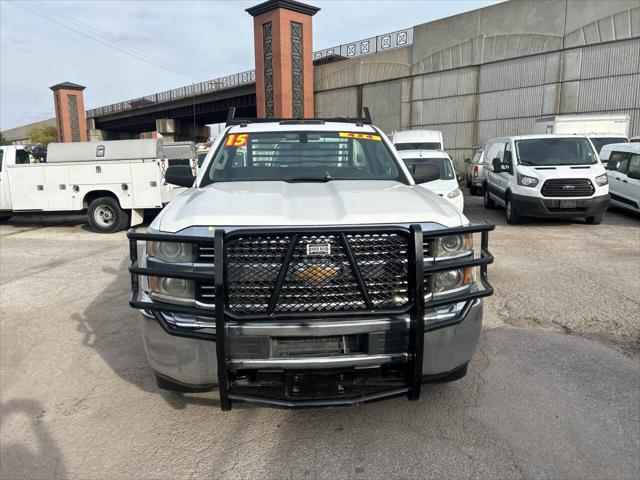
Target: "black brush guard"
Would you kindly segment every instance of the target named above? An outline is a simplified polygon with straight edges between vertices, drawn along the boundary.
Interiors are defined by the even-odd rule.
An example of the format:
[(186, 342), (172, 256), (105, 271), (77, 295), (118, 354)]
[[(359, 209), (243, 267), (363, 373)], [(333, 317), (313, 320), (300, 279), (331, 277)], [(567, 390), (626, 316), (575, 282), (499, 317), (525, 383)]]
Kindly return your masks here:
[[(130, 244), (132, 297), (129, 303), (131, 307), (143, 310), (153, 315), (167, 333), (173, 335), (216, 342), (220, 404), (223, 410), (230, 410), (232, 400), (247, 401), (292, 407), (302, 407), (352, 404), (405, 395), (411, 400), (417, 400), (421, 392), (424, 338), (424, 333), (459, 324), (465, 315), (425, 325), (424, 318), (425, 310), (466, 301), (466, 308), (476, 299), (492, 295), (494, 290), (488, 279), (487, 267), (494, 259), (488, 248), (489, 233), (496, 227), (491, 224), (485, 224), (425, 231), (418, 224), (407, 227), (334, 227), (290, 229), (241, 229), (227, 233), (217, 229), (212, 236), (194, 236), (154, 233), (139, 233), (132, 229), (127, 234)], [(225, 338), (225, 325), (227, 320), (274, 320), (288, 318), (295, 319), (380, 316), (386, 314), (393, 315), (410, 314), (408, 361), (406, 365), (406, 386), (349, 399), (284, 401), (244, 395), (235, 395), (230, 392), (228, 360)], [(269, 313), (240, 316), (228, 309), (225, 285), (225, 261), (215, 261), (220, 258), (226, 259), (226, 243), (235, 238), (281, 234), (290, 235), (292, 244), (302, 235), (322, 235), (333, 234), (344, 240), (344, 235), (357, 233), (400, 234), (408, 237), (409, 269), (409, 302), (400, 309), (387, 310), (274, 313), (271, 307)], [(140, 288), (139, 276), (157, 276), (207, 282), (211, 281), (210, 274), (139, 267), (137, 241), (181, 242), (214, 248), (215, 307), (187, 306), (154, 301), (139, 301)], [(425, 292), (434, 292), (434, 273), (465, 268), (480, 267), (480, 282), (483, 288), (449, 295), (438, 299), (431, 294), (425, 302)], [(479, 257), (434, 261), (438, 238), (463, 233), (481, 233), (481, 249)], [(173, 326), (164, 319), (160, 312), (191, 315), (215, 319), (216, 335)], [(277, 301), (291, 258), (289, 247), (272, 294), (271, 306)], [(368, 298), (361, 273), (350, 249), (345, 245), (351, 267), (364, 299)], [(430, 257), (424, 258), (425, 245), (429, 246)]]

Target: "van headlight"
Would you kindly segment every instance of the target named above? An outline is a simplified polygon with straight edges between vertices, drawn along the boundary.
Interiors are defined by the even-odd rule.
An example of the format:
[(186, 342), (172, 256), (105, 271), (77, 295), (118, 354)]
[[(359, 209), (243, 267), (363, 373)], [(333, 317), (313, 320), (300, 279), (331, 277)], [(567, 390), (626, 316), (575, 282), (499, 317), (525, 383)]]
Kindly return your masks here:
[(170, 242), (163, 242), (149, 241), (147, 244), (147, 251), (148, 255), (162, 261), (175, 263), (180, 262), (193, 262), (195, 255), (194, 246), (188, 243)]
[(181, 301), (188, 300), (193, 301), (195, 296), (195, 285), (193, 281), (184, 279), (165, 277), (150, 276), (148, 279), (151, 297), (161, 300), (172, 301)]
[(456, 188), (456, 189), (448, 193), (447, 194), (447, 198), (452, 199), (457, 197), (462, 194), (461, 190), (458, 188)]
[(474, 267), (466, 267), (466, 268), (455, 270), (451, 270), (435, 274), (434, 283), (434, 294), (439, 294), (450, 293), (465, 287), (471, 284), (475, 281)]
[(470, 253), (472, 252), (473, 244), (473, 239), (472, 234), (460, 234), (456, 235), (452, 235), (438, 238), (437, 242), (436, 257), (458, 256), (461, 254)]
[(517, 181), (518, 185), (520, 185), (533, 188), (534, 187), (540, 182), (537, 178), (519, 174), (517, 174)]
[(606, 172), (605, 174), (595, 177), (595, 181), (598, 186), (603, 186), (608, 184), (608, 178)]

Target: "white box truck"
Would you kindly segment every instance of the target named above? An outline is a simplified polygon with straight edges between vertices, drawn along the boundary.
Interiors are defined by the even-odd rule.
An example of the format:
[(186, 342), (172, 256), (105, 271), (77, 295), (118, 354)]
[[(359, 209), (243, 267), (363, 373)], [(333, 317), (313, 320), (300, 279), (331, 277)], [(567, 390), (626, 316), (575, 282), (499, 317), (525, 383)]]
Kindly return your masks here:
[(29, 147), (16, 145), (0, 147), (0, 219), (5, 219), (16, 213), (68, 212), (86, 211), (89, 223), (94, 231), (104, 233), (114, 232), (141, 223), (145, 209), (161, 208), (184, 189), (165, 184), (161, 162), (164, 156), (161, 139), (60, 143), (49, 144), (45, 162), (29, 154)]
[(593, 144), (598, 154), (603, 146), (612, 143), (625, 143), (629, 141), (628, 137), (630, 125), (630, 117), (627, 115), (558, 115), (536, 119), (534, 127), (534, 134), (582, 134), (587, 135)]

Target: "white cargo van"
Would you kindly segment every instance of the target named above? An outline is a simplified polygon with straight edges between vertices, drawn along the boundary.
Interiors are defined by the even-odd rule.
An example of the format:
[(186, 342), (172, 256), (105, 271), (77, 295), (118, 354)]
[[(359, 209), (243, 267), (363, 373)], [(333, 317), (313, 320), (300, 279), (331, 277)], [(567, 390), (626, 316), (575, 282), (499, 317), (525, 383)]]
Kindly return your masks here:
[(441, 131), (431, 130), (405, 130), (407, 131), (394, 132), (392, 142), (397, 151), (410, 150), (443, 150), (443, 137)]
[(549, 218), (554, 217), (566, 218), (583, 216), (589, 224), (600, 224), (610, 202), (607, 174), (588, 138), (583, 135), (528, 135), (491, 139), (485, 148), (484, 207), (491, 209), (497, 204), (505, 207), (506, 219), (509, 224), (519, 223), (525, 217)]
[[(398, 152), (400, 157), (403, 161), (419, 187), (423, 187), (435, 193), (444, 198), (455, 206), (458, 210), (462, 212), (464, 207), (463, 195), (458, 183), (463, 179), (462, 175), (457, 175), (451, 159), (447, 153), (439, 151), (421, 150), (408, 150)], [(421, 173), (430, 171), (436, 172), (435, 179), (421, 183), (419, 179)]]
[(609, 187), (611, 199), (611, 205), (640, 213), (640, 145), (637, 143), (622, 143), (620, 144), (610, 144), (604, 147), (600, 155), (601, 159), (606, 165), (609, 182)]
[(6, 219), (15, 213), (28, 213), (86, 211), (89, 223), (94, 231), (105, 233), (117, 231), (141, 223), (145, 209), (161, 208), (184, 189), (165, 184), (161, 162), (163, 158), (162, 140), (157, 139), (94, 142), (56, 143), (49, 144), (45, 163), (29, 154), (29, 147), (13, 145), (0, 147), (0, 218)]
[(612, 143), (617, 143), (628, 142), (630, 119), (629, 115), (562, 115), (540, 118), (536, 120), (533, 134), (583, 134), (589, 137), (595, 148), (598, 154), (604, 145)]

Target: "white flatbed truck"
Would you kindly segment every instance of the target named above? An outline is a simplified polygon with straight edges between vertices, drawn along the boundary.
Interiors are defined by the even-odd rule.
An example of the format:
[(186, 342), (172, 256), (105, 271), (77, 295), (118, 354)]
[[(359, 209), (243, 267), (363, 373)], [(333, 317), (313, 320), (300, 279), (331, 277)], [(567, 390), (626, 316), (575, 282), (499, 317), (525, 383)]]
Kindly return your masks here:
[(0, 219), (6, 219), (17, 213), (72, 212), (86, 212), (89, 224), (94, 231), (101, 233), (111, 233), (142, 223), (145, 209), (160, 209), (184, 189), (165, 184), (161, 162), (164, 156), (161, 139), (145, 139), (95, 142), (55, 143), (49, 144), (45, 163), (29, 155), (26, 146), (14, 145), (0, 147)]

